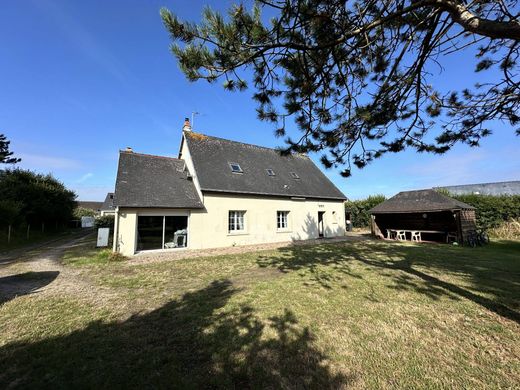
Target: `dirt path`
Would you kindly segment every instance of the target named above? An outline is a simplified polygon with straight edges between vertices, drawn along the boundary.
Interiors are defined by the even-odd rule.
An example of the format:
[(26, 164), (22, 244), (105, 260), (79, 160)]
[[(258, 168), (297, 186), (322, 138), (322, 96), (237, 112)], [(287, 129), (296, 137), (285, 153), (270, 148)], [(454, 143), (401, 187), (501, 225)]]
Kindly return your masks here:
[(60, 261), (65, 251), (83, 244), (85, 240), (92, 240), (93, 232), (73, 237), (69, 237), (54, 241), (38, 248), (24, 253), (17, 251), (17, 255), (10, 254), (8, 258), (0, 258), (0, 305), (18, 296), (30, 294), (49, 294), (64, 293), (77, 295), (83, 293), (90, 296), (95, 288), (81, 277), (79, 271), (71, 267), (64, 267)]

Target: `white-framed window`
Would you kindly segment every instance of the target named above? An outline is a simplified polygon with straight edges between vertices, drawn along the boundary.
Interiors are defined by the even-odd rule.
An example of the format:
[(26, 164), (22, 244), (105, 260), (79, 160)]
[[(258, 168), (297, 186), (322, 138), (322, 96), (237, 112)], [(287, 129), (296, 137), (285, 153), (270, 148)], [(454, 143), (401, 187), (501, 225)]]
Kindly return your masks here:
[(243, 171), (241, 167), (238, 163), (230, 162), (229, 165), (233, 173), (243, 173)]
[(273, 169), (266, 169), (268, 176), (276, 176), (276, 174)]
[(289, 211), (277, 211), (277, 229), (280, 230), (285, 230), (289, 228), (288, 219)]
[(229, 211), (228, 224), (228, 228), (229, 232), (241, 232), (245, 231), (245, 211)]
[(299, 175), (298, 174), (294, 172), (290, 172), (290, 175), (295, 179), (300, 179)]

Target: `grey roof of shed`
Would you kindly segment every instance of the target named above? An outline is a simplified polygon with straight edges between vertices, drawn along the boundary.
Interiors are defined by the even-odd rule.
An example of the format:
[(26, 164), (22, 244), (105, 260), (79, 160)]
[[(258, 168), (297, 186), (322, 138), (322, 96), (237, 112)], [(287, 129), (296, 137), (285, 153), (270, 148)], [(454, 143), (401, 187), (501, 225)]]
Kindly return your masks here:
[(103, 203), (101, 206), (100, 210), (105, 211), (113, 211), (114, 209), (114, 193), (108, 192)]
[(453, 210), (468, 209), (474, 209), (474, 207), (468, 204), (446, 196), (434, 190), (428, 189), (424, 190), (418, 190), (401, 192), (376, 206), (368, 211), (372, 214), (387, 213), (400, 213), (423, 212)]
[(119, 162), (114, 199), (114, 206), (124, 207), (185, 208), (204, 208), (192, 181), (188, 179), (188, 174), (184, 161), (174, 158), (156, 156), (124, 151), (120, 151)]
[[(308, 156), (300, 154), (288, 156), (282, 156), (277, 150), (223, 139), (192, 132), (184, 132), (185, 137), (198, 179), (202, 191), (232, 193), (252, 194), (274, 196), (345, 200), (345, 196), (316, 166)], [(243, 173), (232, 173), (229, 163), (238, 163), (242, 169)], [(276, 175), (269, 176), (266, 169), (272, 169)], [(291, 174), (294, 171), (300, 178), (296, 180)]]

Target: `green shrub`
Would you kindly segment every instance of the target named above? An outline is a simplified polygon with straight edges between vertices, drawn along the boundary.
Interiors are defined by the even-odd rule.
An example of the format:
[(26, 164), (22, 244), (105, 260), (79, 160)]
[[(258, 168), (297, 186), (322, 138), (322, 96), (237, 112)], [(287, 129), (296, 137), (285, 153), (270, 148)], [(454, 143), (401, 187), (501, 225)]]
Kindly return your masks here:
[(370, 226), (370, 215), (369, 210), (387, 199), (384, 195), (372, 195), (365, 199), (345, 202), (345, 211), (350, 214), (351, 220), (354, 228), (362, 228)]
[(98, 228), (103, 227), (107, 227), (113, 229), (114, 225), (114, 221), (115, 219), (114, 215), (104, 215), (106, 216), (101, 216), (96, 219), (95, 222), (95, 226)]
[(96, 212), (94, 210), (82, 207), (76, 207), (73, 211), (73, 217), (77, 219), (81, 219), (81, 217), (85, 216), (90, 217), (94, 217), (96, 216)]

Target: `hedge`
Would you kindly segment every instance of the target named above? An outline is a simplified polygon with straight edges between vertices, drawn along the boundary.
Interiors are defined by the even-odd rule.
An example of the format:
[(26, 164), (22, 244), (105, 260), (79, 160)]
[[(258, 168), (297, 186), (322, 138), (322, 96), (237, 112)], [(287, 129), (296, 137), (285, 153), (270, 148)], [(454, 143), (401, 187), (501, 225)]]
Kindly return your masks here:
[(462, 195), (457, 195), (449, 194), (453, 198), (471, 205), (476, 208), (477, 226), (482, 229), (489, 229), (496, 228), (504, 222), (520, 218), (520, 195), (505, 195), (497, 196), (472, 194)]
[(370, 215), (368, 211), (380, 203), (386, 200), (386, 197), (383, 195), (372, 195), (365, 199), (345, 202), (345, 209), (347, 213), (350, 213), (350, 218), (353, 227), (362, 228), (370, 226)]

